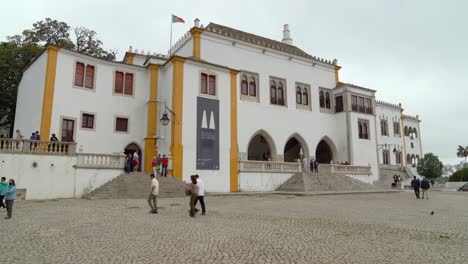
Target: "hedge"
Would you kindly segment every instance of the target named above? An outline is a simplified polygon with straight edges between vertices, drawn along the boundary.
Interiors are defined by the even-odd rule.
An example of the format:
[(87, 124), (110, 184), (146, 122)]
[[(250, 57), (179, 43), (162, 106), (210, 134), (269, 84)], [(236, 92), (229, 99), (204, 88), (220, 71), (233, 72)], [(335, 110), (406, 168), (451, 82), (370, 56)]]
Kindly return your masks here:
[(468, 168), (464, 168), (452, 174), (449, 178), (449, 182), (467, 182), (468, 180)]

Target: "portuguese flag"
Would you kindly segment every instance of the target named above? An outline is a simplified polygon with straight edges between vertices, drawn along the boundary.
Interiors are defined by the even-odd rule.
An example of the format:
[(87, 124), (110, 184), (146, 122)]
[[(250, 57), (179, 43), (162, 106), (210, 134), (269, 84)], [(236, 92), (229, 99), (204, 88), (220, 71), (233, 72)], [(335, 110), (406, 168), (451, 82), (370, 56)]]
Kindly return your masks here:
[(172, 16), (172, 23), (185, 23), (185, 21), (181, 18), (177, 16), (173, 15)]

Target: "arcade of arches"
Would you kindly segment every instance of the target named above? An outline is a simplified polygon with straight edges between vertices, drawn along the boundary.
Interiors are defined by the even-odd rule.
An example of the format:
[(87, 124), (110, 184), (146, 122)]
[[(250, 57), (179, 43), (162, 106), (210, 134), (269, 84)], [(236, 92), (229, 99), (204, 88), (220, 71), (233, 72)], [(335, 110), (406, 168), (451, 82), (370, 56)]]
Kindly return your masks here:
[[(254, 136), (249, 143), (247, 156), (248, 160), (263, 161), (271, 160), (275, 160), (276, 154), (277, 153), (273, 153), (275, 149), (272, 142), (269, 142), (268, 137), (263, 135), (261, 133)], [(307, 147), (302, 146), (301, 142), (295, 137), (291, 137), (286, 143), (283, 151), (284, 162), (297, 162), (301, 158), (301, 154), (307, 157), (310, 156), (308, 152)], [(315, 153), (315, 159), (320, 163), (330, 163), (334, 157), (334, 153), (331, 146), (325, 140), (321, 140), (317, 146)]]

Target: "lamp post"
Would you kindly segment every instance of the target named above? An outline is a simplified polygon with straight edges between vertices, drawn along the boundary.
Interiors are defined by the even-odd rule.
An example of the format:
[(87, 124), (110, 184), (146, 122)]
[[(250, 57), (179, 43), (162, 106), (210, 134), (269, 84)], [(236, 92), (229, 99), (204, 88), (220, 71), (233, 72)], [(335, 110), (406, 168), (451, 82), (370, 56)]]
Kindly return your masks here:
[(165, 107), (165, 111), (160, 120), (160, 121), (163, 126), (167, 126), (169, 124), (170, 120), (170, 118), (168, 116), (167, 111), (169, 111), (175, 118), (175, 114), (169, 107), (168, 108), (166, 104)]

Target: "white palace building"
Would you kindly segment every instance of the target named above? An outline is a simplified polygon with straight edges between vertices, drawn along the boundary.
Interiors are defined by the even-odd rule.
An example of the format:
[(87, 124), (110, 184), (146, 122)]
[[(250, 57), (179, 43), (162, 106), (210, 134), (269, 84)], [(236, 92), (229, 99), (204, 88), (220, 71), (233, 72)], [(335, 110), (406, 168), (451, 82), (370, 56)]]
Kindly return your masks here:
[(405, 115), (403, 106), (376, 100), (376, 90), (342, 82), (339, 78), (340, 67), (336, 60), (326, 60), (307, 53), (293, 44), (288, 25), (284, 25), (283, 38), (281, 42), (213, 23), (203, 26), (196, 19), (192, 29), (171, 48), (170, 56), (140, 52), (131, 48), (121, 61), (107, 61), (51, 45), (26, 69), (19, 87), (14, 130), (19, 129), (28, 139), (31, 132), (40, 131), (42, 140), (48, 140), (53, 132), (61, 142), (75, 142), (76, 153), (90, 153), (110, 155), (139, 151), (143, 171), (151, 173), (151, 161), (158, 152), (170, 156), (169, 174), (187, 182), (191, 174), (198, 174), (205, 179), (210, 191), (233, 192), (248, 190), (273, 190), (302, 168), (297, 161), (304, 157), (326, 164), (348, 161), (351, 165), (342, 170), (349, 176), (371, 183), (379, 179), (379, 169), (386, 166), (416, 171), (414, 166), (422, 155), (420, 121), (418, 116)]

